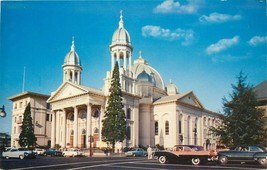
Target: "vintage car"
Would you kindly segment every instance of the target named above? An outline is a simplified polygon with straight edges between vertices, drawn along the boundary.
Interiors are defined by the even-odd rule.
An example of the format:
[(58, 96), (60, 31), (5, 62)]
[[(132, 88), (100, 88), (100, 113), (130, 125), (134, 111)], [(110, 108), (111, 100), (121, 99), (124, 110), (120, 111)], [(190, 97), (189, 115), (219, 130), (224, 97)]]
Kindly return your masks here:
[(80, 156), (84, 156), (84, 152), (79, 149), (75, 148), (71, 148), (65, 151), (63, 151), (63, 156), (66, 157), (71, 157)]
[(158, 157), (159, 162), (163, 164), (169, 162), (187, 163), (191, 163), (194, 165), (198, 165), (201, 163), (203, 164), (213, 160), (216, 156), (216, 152), (214, 150), (206, 151), (203, 147), (196, 145), (175, 145), (172, 150), (173, 151), (156, 151), (154, 155), (154, 156)]
[(255, 161), (267, 168), (267, 152), (266, 151), (264, 152), (259, 152), (254, 154), (253, 157)]
[(266, 148), (262, 147), (263, 146), (249, 145), (241, 145), (236, 147), (235, 148), (235, 149), (227, 151), (222, 151), (218, 152), (218, 162), (221, 164), (226, 164), (229, 162), (255, 162), (255, 161), (265, 166), (266, 166), (267, 152)]
[(37, 154), (34, 152), (26, 148), (10, 148), (8, 149), (2, 153), (2, 157), (7, 158), (5, 159), (13, 158), (17, 158), (21, 159), (28, 158), (36, 158)]
[(147, 153), (144, 149), (140, 148), (135, 148), (129, 151), (125, 152), (125, 156), (130, 156), (134, 157), (139, 156), (147, 156)]
[(49, 149), (44, 152), (44, 156), (52, 156), (50, 157), (55, 156), (63, 156), (63, 153), (61, 151), (51, 148)]

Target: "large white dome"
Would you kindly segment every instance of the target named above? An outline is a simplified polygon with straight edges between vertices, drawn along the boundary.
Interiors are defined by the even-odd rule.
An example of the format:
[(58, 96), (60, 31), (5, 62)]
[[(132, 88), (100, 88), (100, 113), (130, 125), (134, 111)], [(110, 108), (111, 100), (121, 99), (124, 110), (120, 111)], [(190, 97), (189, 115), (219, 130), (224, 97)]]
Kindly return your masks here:
[(140, 78), (141, 74), (143, 78), (144, 70), (145, 72), (145, 73), (149, 75), (152, 79), (152, 82), (154, 86), (163, 90), (165, 90), (165, 88), (163, 80), (160, 75), (155, 69), (148, 65), (147, 61), (142, 58), (141, 53), (140, 54), (139, 58), (135, 60), (134, 64), (131, 69), (131, 70), (133, 74), (133, 78), (136, 79)]

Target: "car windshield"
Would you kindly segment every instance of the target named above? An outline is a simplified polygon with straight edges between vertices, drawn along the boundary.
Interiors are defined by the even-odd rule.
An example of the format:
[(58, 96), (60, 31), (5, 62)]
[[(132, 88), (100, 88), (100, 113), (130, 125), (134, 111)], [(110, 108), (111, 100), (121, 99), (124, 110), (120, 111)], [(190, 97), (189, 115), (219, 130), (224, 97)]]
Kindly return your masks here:
[(193, 146), (192, 149), (196, 151), (200, 151), (204, 150), (204, 148), (199, 146)]

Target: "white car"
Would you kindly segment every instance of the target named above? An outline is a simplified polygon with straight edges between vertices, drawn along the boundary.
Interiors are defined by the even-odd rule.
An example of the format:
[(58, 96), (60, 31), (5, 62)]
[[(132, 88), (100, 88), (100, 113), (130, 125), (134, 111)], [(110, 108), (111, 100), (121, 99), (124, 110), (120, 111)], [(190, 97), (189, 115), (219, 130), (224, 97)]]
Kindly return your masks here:
[(2, 157), (7, 158), (5, 159), (13, 158), (17, 158), (21, 159), (28, 158), (36, 158), (37, 154), (36, 156), (36, 153), (26, 148), (11, 148), (9, 149), (8, 149), (2, 153)]
[(67, 151), (63, 151), (63, 156), (66, 157), (71, 157), (80, 156), (84, 156), (84, 152), (79, 149), (73, 148), (69, 149)]
[(38, 153), (36, 154), (39, 155), (44, 155), (44, 152), (47, 150), (40, 148), (35, 148), (34, 152)]

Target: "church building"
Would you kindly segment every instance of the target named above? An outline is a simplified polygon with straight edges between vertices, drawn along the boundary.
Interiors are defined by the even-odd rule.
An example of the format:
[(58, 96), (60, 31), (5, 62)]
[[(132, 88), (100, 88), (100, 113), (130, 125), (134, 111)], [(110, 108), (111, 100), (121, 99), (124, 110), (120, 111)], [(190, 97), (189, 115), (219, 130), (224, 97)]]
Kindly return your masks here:
[(121, 143), (116, 143), (116, 149), (120, 149), (126, 147), (145, 146), (150, 145), (154, 146), (157, 144), (162, 145), (166, 148), (172, 147), (176, 144), (195, 144), (203, 146), (206, 148), (216, 148), (216, 139), (209, 131), (209, 126), (216, 126), (220, 121), (221, 115), (205, 109), (192, 90), (185, 93), (180, 93), (175, 85), (171, 81), (165, 86), (163, 79), (157, 70), (150, 66), (140, 52), (137, 58), (133, 59), (132, 55), (133, 51), (133, 46), (129, 32), (125, 28), (122, 13), (121, 13), (118, 27), (113, 34), (111, 43), (109, 47), (110, 51), (110, 70), (107, 71), (102, 90), (97, 89), (85, 86), (81, 84), (82, 73), (83, 69), (80, 58), (75, 48), (75, 43), (73, 38), (70, 50), (66, 55), (62, 66), (63, 72), (63, 82), (51, 95), (47, 101), (51, 106), (52, 112), (51, 135), (51, 148), (59, 144), (62, 148), (69, 147), (89, 148), (89, 146), (98, 147), (107, 147), (106, 143), (102, 141), (101, 131), (102, 129), (102, 122), (109, 97), (109, 90), (111, 83), (112, 72), (116, 61), (119, 65), (120, 80), (123, 97), (123, 103), (127, 124), (127, 138)]

